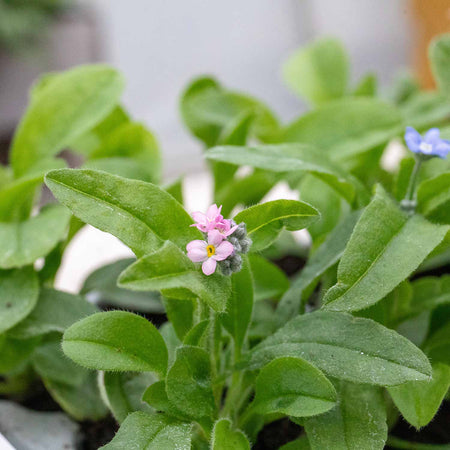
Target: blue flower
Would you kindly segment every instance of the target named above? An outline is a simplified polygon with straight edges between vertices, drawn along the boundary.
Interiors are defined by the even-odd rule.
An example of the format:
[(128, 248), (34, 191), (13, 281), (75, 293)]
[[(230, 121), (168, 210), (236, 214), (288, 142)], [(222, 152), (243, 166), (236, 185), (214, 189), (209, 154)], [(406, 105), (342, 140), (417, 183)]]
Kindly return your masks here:
[(445, 140), (440, 138), (440, 132), (438, 128), (433, 128), (427, 131), (424, 138), (412, 127), (407, 127), (404, 138), (409, 149), (416, 154), (421, 154), (427, 156), (436, 156), (445, 159), (450, 150), (450, 141)]

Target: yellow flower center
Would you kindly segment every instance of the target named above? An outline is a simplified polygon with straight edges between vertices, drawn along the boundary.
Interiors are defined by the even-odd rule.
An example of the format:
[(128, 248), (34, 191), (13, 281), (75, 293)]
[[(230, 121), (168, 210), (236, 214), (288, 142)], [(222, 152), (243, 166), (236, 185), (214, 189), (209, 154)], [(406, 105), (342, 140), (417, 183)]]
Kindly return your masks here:
[(214, 255), (215, 253), (215, 247), (212, 245), (208, 245), (206, 248), (207, 252), (207, 256), (210, 257)]

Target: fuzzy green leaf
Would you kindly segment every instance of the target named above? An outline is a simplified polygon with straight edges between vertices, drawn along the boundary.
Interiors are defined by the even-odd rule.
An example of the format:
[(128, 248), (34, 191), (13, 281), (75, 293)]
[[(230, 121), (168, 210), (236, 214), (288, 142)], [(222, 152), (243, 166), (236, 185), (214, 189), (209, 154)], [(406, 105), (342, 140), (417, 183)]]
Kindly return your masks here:
[(386, 409), (381, 389), (371, 386), (340, 382), (338, 386), (339, 402), (335, 408), (324, 414), (307, 419), (304, 424), (311, 450), (322, 450), (326, 449), (341, 450), (380, 450), (384, 448), (387, 436)]
[(129, 178), (134, 178), (153, 183), (158, 183), (160, 179), (161, 163), (161, 159), (157, 141), (150, 131), (145, 128), (142, 124), (131, 122), (120, 126), (104, 139), (101, 146), (91, 153), (89, 161), (83, 167), (99, 170), (104, 170), (111, 173)]
[(38, 278), (32, 267), (28, 267), (21, 269), (17, 269), (5, 271), (0, 271), (0, 333), (12, 328), (30, 314), (38, 301), (39, 291), (39, 285)]
[(123, 80), (119, 73), (112, 68), (102, 65), (92, 65), (79, 67), (57, 75), (39, 91), (39, 95), (34, 95), (28, 108), (16, 132), (12, 147), (11, 162), (16, 176), (22, 175), (40, 160), (55, 155), (73, 140), (88, 130), (109, 113), (116, 104), (124, 86)]
[(143, 394), (149, 385), (156, 381), (153, 374), (149, 373), (131, 373), (103, 372), (100, 377), (99, 381), (103, 399), (111, 411), (118, 422), (122, 423), (128, 415), (135, 411), (142, 411), (151, 412), (154, 410), (141, 400)]
[(355, 382), (385, 385), (394, 385), (413, 380), (427, 380), (431, 374), (431, 366), (425, 355), (407, 339), (395, 332), (369, 319), (356, 318), (344, 313), (318, 311), (294, 318), (275, 333), (256, 346), (250, 353), (246, 367), (252, 369), (261, 367), (275, 358), (286, 356), (298, 357), (306, 360), (333, 377)]
[(434, 333), (429, 337), (423, 346), (425, 352), (434, 363), (441, 362), (450, 365), (450, 322), (448, 322), (440, 328)]
[(403, 131), (403, 123), (400, 114), (395, 107), (376, 99), (365, 97), (354, 97), (335, 101), (320, 107), (302, 116), (287, 127), (282, 137), (283, 142), (297, 142), (305, 144), (311, 144), (325, 150), (326, 154), (334, 161), (343, 162), (347, 166), (352, 167), (352, 159), (359, 155), (387, 142)]
[(310, 104), (318, 104), (326, 102), (330, 100), (342, 97), (345, 93), (347, 87), (349, 72), (349, 64), (348, 57), (343, 47), (340, 42), (334, 39), (325, 38), (317, 41), (296, 51), (285, 64), (283, 70), (284, 80), (293, 91), (301, 97), (307, 99)]
[(263, 257), (257, 254), (250, 254), (248, 257), (250, 263), (254, 287), (254, 296), (255, 302), (268, 299), (278, 299), (289, 287), (289, 280), (283, 271), (277, 266)]
[(0, 268), (5, 269), (13, 268), (33, 264), (37, 259), (46, 255), (56, 246), (59, 241), (63, 240), (68, 230), (68, 226), (71, 215), (69, 210), (59, 205), (46, 207), (37, 215), (25, 221), (17, 222), (0, 223)]
[(135, 258), (126, 258), (101, 267), (90, 274), (86, 279), (79, 293), (98, 302), (103, 302), (109, 305), (113, 305), (118, 309), (134, 310), (144, 312), (161, 313), (165, 311), (161, 301), (161, 295), (157, 292), (139, 292), (122, 289), (117, 286), (117, 281), (120, 274), (136, 260)]
[(78, 421), (83, 421), (87, 420), (96, 421), (104, 417), (108, 414), (108, 409), (101, 399), (98, 387), (96, 372), (89, 372), (83, 382), (77, 386), (73, 386), (65, 383), (61, 383), (50, 379), (43, 379), (44, 385), (54, 399), (69, 415)]
[(211, 444), (211, 450), (250, 450), (250, 444), (247, 438), (243, 432), (239, 430), (234, 430), (229, 419), (224, 418), (217, 421), (214, 426)]
[(333, 266), (339, 261), (343, 254), (348, 241), (353, 231), (354, 227), (360, 216), (360, 211), (349, 214), (333, 231), (324, 242), (308, 260), (300, 275), (292, 284), (281, 300), (277, 311), (277, 315), (282, 323), (298, 313), (300, 309), (302, 300), (308, 297), (317, 279), (321, 277), (329, 268)]
[(300, 144), (289, 144), (261, 145), (253, 147), (227, 146), (221, 146), (215, 147), (207, 152), (206, 158), (215, 161), (220, 161), (241, 166), (249, 166), (273, 172), (310, 172), (328, 184), (350, 203), (352, 202), (355, 196), (356, 189), (361, 190), (361, 188), (356, 180), (332, 162), (322, 153), (322, 155), (314, 146)]
[(210, 358), (207, 352), (199, 347), (187, 346), (177, 348), (175, 361), (167, 373), (166, 382), (166, 390), (169, 401), (182, 413), (195, 420), (200, 420), (203, 418), (212, 418), (216, 409), (211, 383), (211, 367)]
[(58, 332), (62, 333), (71, 325), (75, 322), (98, 311), (97, 307), (78, 296), (49, 288), (41, 287), (37, 304), (30, 314), (16, 326), (9, 331), (10, 336), (22, 339), (45, 334), (52, 332)]
[(426, 180), (420, 184), (417, 194), (418, 211), (432, 221), (440, 223), (450, 224), (450, 171), (433, 178)]
[(427, 425), (431, 421), (438, 410), (450, 386), (450, 366), (441, 363), (433, 364), (433, 373), (431, 381), (413, 381), (402, 384), (398, 386), (393, 386), (388, 388), (389, 393), (405, 419), (417, 429)]
[(138, 315), (122, 311), (111, 311), (92, 315), (74, 324), (65, 332), (62, 345), (64, 353), (79, 364), (88, 368), (100, 370), (125, 371), (135, 371), (139, 372), (150, 371), (164, 375), (167, 367), (168, 355), (165, 343), (158, 331), (150, 322)]
[(328, 291), (324, 298), (324, 308), (328, 310), (341, 311), (354, 311), (366, 308), (380, 300), (411, 274), (424, 260), (428, 255), (442, 240), (450, 227), (432, 224), (419, 215), (409, 216), (402, 212), (380, 187), (373, 200), (363, 213), (355, 228), (338, 267), (338, 283)]
[(248, 236), (253, 240), (252, 250), (257, 251), (269, 246), (278, 236), (284, 228), (290, 231), (299, 230), (305, 228), (319, 219), (320, 213), (314, 208), (306, 203), (294, 200), (274, 200), (245, 209), (234, 217), (235, 223), (246, 223)]
[(277, 413), (300, 417), (306, 417), (324, 413), (336, 405), (336, 392), (331, 382), (324, 376), (322, 372), (309, 363), (299, 358), (285, 357), (276, 359), (262, 368), (256, 380), (255, 391), (255, 397), (253, 407), (255, 411), (261, 414), (270, 414)]
[(150, 414), (143, 412), (134, 412), (127, 417), (111, 442), (100, 448), (99, 450), (171, 450), (191, 450), (191, 424), (180, 422), (174, 419), (167, 417), (162, 414)]
[(161, 249), (142, 258), (125, 270), (119, 278), (119, 286), (127, 289), (148, 291), (161, 290), (164, 295), (181, 299), (181, 294), (183, 290), (189, 294), (189, 298), (198, 297), (217, 311), (223, 311), (231, 291), (231, 285), (230, 278), (223, 276), (217, 272), (210, 276), (203, 275), (181, 250), (168, 240)]
[(127, 179), (101, 172), (90, 170), (82, 170), (64, 169), (49, 172), (46, 177), (46, 183), (60, 202), (69, 207), (75, 215), (85, 222), (90, 224), (117, 237), (127, 245), (139, 256), (150, 253), (162, 245), (164, 240), (169, 239), (183, 248), (190, 240), (202, 237), (197, 229), (189, 226), (193, 221), (177, 201), (169, 194), (155, 185), (136, 180)]

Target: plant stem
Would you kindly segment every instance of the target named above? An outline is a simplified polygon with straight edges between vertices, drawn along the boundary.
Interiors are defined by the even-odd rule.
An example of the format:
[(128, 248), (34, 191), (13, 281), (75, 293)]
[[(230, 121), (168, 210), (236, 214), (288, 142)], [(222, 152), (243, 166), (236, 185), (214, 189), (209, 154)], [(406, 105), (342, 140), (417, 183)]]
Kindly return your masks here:
[(422, 163), (422, 161), (420, 158), (416, 158), (414, 167), (410, 177), (407, 192), (405, 196), (404, 200), (410, 201), (414, 201), (415, 188), (417, 181), (418, 174)]

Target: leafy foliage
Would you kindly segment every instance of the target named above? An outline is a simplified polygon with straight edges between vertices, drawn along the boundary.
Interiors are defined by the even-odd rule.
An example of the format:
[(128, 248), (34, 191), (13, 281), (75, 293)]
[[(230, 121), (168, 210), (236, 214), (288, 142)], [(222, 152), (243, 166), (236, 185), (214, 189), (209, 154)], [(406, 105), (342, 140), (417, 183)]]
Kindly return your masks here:
[[(87, 66), (43, 77), (32, 89), (30, 105), (14, 137), (10, 167), (0, 167), (0, 391), (24, 394), (38, 376), (52, 397), (76, 420), (98, 420), (110, 411), (122, 426), (105, 449), (251, 449), (264, 425), (284, 417), (300, 425), (305, 433), (282, 449), (383, 449), (399, 413), (416, 429), (427, 425), (437, 412), (450, 386), (450, 283), (446, 271), (450, 262), (449, 161), (433, 158), (423, 150), (403, 159), (397, 168), (387, 170), (382, 163), (388, 144), (400, 138), (406, 125), (420, 128), (442, 126), (442, 138), (449, 137), (448, 35), (432, 43), (430, 55), (439, 90), (425, 93), (409, 80), (399, 83), (391, 100), (377, 98), (376, 77), (367, 73), (356, 86), (349, 86), (349, 59), (339, 42), (326, 38), (297, 51), (284, 68), (285, 78), (290, 87), (313, 107), (290, 124), (282, 125), (266, 105), (254, 98), (229, 90), (211, 77), (195, 79), (181, 97), (181, 115), (189, 131), (202, 142), (214, 182), (214, 217), (195, 214), (198, 230), (183, 203), (181, 180), (161, 188), (161, 159), (156, 138), (140, 123), (133, 121), (118, 101), (124, 84), (119, 74), (107, 66)], [(52, 288), (67, 244), (86, 222), (119, 238), (138, 258), (118, 261), (97, 269), (87, 278), (79, 296)], [(290, 185), (295, 199), (263, 200), (278, 182)], [(58, 156), (65, 147), (82, 157), (82, 169), (68, 169)], [(45, 174), (45, 182), (61, 205), (41, 205), (39, 194)], [(300, 268), (290, 280), (278, 266), (295, 257)], [(199, 265), (213, 259), (215, 272), (202, 271)], [(85, 298), (114, 309), (128, 309), (102, 312)], [(291, 233), (299, 230), (306, 239), (296, 240)]]

